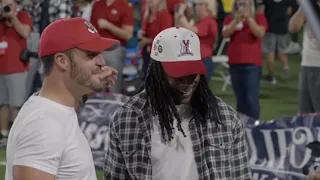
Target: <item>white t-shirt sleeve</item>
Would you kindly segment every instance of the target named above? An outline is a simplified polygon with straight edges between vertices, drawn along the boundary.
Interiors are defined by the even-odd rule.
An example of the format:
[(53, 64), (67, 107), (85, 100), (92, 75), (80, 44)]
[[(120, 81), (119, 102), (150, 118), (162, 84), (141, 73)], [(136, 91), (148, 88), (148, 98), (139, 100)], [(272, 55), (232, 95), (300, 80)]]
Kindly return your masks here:
[(89, 4), (83, 9), (82, 18), (87, 19), (85, 20), (90, 21), (91, 20), (92, 10), (93, 3)]
[(17, 136), (16, 141), (16, 150), (13, 159), (13, 165), (18, 165), (25, 166), (37, 169), (53, 175), (57, 175), (59, 165), (65, 141), (63, 141), (64, 137), (63, 129), (62, 125), (58, 122), (43, 115), (37, 115), (37, 117), (33, 117), (27, 121), (27, 123), (25, 126)]

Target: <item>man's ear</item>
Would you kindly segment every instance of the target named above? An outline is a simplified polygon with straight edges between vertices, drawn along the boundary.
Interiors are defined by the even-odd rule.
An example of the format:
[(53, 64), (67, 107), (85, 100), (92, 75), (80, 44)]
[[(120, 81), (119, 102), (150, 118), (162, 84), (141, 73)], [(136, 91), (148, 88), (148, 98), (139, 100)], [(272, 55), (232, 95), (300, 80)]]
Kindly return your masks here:
[(58, 68), (62, 70), (63, 71), (67, 71), (68, 69), (69, 64), (70, 66), (68, 59), (70, 58), (66, 57), (68, 56), (62, 53), (58, 53), (54, 55), (54, 61)]

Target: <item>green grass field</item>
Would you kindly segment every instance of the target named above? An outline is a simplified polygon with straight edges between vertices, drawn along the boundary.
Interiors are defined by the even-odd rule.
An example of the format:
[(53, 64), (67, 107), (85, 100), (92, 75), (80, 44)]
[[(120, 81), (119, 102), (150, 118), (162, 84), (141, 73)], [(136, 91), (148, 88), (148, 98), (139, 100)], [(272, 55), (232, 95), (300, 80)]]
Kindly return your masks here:
[[(298, 77), (300, 65), (300, 56), (295, 55), (289, 57), (290, 69), (290, 78), (284, 81), (281, 81), (281, 74), (282, 70), (279, 62), (277, 62), (276, 67), (277, 71), (279, 72), (278, 77), (278, 84), (274, 85), (262, 82), (261, 85), (260, 101), (261, 105), (261, 120), (270, 120), (274, 118), (288, 117), (293, 116), (297, 114), (298, 106)], [(235, 98), (233, 94), (231, 86), (229, 86), (225, 92), (221, 92), (222, 82), (212, 81), (211, 86), (216, 95), (220, 97), (228, 103), (235, 107)], [(0, 180), (4, 180), (5, 168), (4, 166), (0, 166)], [(0, 148), (0, 161), (5, 161), (5, 150)], [(98, 180), (102, 180), (102, 172), (97, 172)], [(217, 66), (217, 72), (219, 69)]]

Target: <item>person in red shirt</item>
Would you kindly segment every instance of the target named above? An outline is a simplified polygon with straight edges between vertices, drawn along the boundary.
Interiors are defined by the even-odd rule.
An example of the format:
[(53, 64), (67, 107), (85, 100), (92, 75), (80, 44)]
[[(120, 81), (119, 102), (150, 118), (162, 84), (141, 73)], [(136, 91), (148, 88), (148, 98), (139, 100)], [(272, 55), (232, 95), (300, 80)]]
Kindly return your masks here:
[(149, 0), (147, 4), (147, 8), (143, 17), (142, 24), (142, 28), (139, 32), (139, 36), (140, 42), (139, 44), (142, 49), (143, 47), (143, 71), (146, 76), (147, 72), (147, 71), (150, 59), (150, 52), (151, 44), (156, 35), (165, 29), (169, 28), (173, 26), (173, 18), (169, 11), (167, 9), (167, 5), (165, 0)]
[(108, 90), (113, 93), (120, 93), (122, 85), (122, 71), (124, 66), (125, 54), (124, 48), (123, 48), (133, 35), (133, 27), (134, 23), (133, 14), (133, 10), (130, 3), (125, 0), (102, 0), (94, 2), (92, 7), (91, 22), (97, 29), (98, 32), (102, 37), (119, 40), (123, 46), (112, 51), (105, 51), (103, 54), (106, 64), (111, 67), (116, 69), (119, 73), (119, 75), (116, 84)]
[(217, 23), (215, 18), (217, 14), (217, 4), (215, 0), (196, 0), (196, 12), (200, 20), (193, 25), (190, 23), (185, 15), (184, 10), (180, 11), (182, 13), (177, 13), (176, 18), (176, 22), (177, 20), (179, 25), (192, 31), (198, 35), (200, 39), (201, 51), (201, 56), (202, 60), (206, 67), (208, 72), (207, 77), (209, 83), (214, 71), (214, 64), (212, 60), (214, 45), (218, 32), (218, 28)]
[(0, 97), (0, 117), (1, 133), (2, 137), (0, 141), (0, 144), (5, 144), (7, 139), (8, 131), (8, 125), (11, 109), (11, 118), (14, 119), (18, 113), (20, 108), (25, 101), (26, 91), (26, 86), (28, 66), (28, 61), (24, 61), (19, 57), (27, 45), (26, 39), (29, 35), (31, 31), (32, 24), (32, 20), (28, 13), (24, 11), (18, 11), (16, 2), (13, 0), (1, 0), (2, 5), (10, 7), (10, 11), (1, 14), (0, 31)]
[[(182, 4), (185, 2), (182, 0), (164, 0), (166, 1), (167, 9), (171, 14), (173, 17), (175, 10), (176, 12), (176, 9), (177, 5)], [(149, 0), (141, 0), (142, 7), (141, 8), (142, 17), (144, 16), (145, 12), (145, 11), (147, 8), (147, 1)]]
[(255, 14), (255, 8), (253, 0), (236, 0), (234, 6), (233, 14), (226, 17), (222, 33), (225, 38), (230, 38), (230, 42), (228, 46), (227, 53), (229, 59), (231, 80), (233, 89), (237, 100), (237, 111), (256, 119), (259, 119), (260, 111), (259, 97), (260, 87), (261, 68), (263, 62), (262, 43), (262, 39), (266, 32), (268, 27), (267, 20), (261, 8)]

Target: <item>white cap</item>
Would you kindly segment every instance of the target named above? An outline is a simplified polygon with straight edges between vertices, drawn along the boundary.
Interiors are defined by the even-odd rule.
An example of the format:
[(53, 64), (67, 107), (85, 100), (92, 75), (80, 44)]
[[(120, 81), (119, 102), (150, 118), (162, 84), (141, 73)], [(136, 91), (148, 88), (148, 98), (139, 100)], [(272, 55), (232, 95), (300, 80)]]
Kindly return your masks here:
[(173, 77), (179, 77), (187, 75), (196, 74), (206, 74), (207, 72), (201, 60), (200, 41), (198, 36), (193, 32), (184, 28), (178, 27), (173, 27), (164, 30), (161, 32), (154, 38), (151, 51), (151, 58), (157, 61), (161, 62), (163, 67), (168, 74)]

